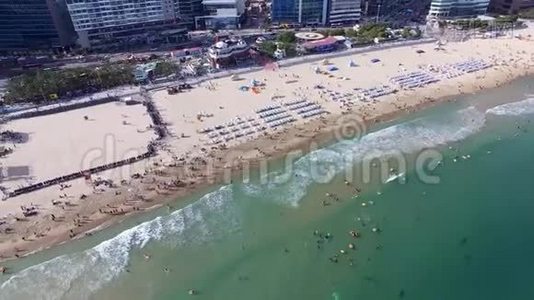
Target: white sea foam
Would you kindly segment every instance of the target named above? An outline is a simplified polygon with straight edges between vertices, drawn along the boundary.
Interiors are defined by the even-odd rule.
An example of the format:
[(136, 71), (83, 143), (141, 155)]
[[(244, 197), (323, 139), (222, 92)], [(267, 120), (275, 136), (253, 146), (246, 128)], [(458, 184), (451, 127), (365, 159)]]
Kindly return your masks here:
[[(167, 216), (161, 216), (124, 231), (113, 238), (83, 252), (60, 256), (46, 262), (28, 268), (17, 273), (0, 286), (0, 299), (88, 299), (92, 295), (123, 272), (128, 265), (132, 249), (143, 248), (149, 241), (162, 240), (175, 246), (202, 242), (219, 238), (224, 234), (239, 230), (239, 220), (233, 199), (232, 186), (226, 186), (201, 198), (196, 202)], [(485, 122), (484, 114), (472, 108), (468, 108), (440, 121), (424, 118), (386, 128), (369, 134), (357, 141), (342, 141), (329, 147), (311, 152), (296, 161), (290, 174), (281, 171), (268, 174), (269, 180), (264, 184), (246, 184), (242, 186), (246, 194), (296, 206), (305, 195), (309, 186), (315, 182), (327, 182), (346, 168), (349, 163), (355, 162), (372, 153), (387, 153), (391, 151), (414, 152), (427, 148), (463, 139), (479, 131)]]
[(528, 114), (534, 114), (534, 98), (529, 98), (524, 100), (505, 104), (494, 107), (487, 110), (486, 113), (489, 114), (505, 116), (516, 116)]
[(238, 230), (239, 226), (239, 221), (234, 205), (231, 185), (227, 186), (204, 196), (196, 202), (166, 216), (161, 216), (124, 231), (113, 238), (83, 252), (61, 256), (18, 272), (0, 286), (0, 299), (88, 299), (91, 295), (124, 271), (130, 259), (131, 250), (135, 248), (143, 248), (149, 241), (158, 240), (170, 241), (174, 246), (199, 243), (218, 238), (225, 234)]
[(371, 157), (379, 157), (393, 153), (397, 154), (415, 153), (424, 149), (464, 139), (480, 130), (485, 125), (485, 114), (471, 107), (453, 113), (439, 120), (434, 117), (426, 117), (389, 127), (363, 136), (360, 140), (346, 141), (339, 142), (329, 147), (314, 151), (298, 159), (292, 167), (291, 174), (284, 174), (280, 172), (272, 173), (267, 176), (270, 180), (266, 183), (249, 183), (243, 185), (243, 191), (249, 195), (285, 203), (296, 206), (305, 195), (309, 186), (313, 183), (324, 183), (329, 181), (336, 175), (355, 163)]

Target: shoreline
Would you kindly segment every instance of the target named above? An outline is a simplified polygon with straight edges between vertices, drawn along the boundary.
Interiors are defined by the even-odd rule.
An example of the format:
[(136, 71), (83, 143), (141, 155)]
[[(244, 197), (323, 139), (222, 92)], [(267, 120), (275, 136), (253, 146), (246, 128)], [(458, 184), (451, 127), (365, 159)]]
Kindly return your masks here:
[[(121, 222), (130, 216), (154, 209), (207, 189), (214, 185), (226, 183), (230, 170), (233, 178), (240, 175), (244, 164), (256, 169), (263, 160), (274, 161), (293, 151), (300, 151), (307, 153), (312, 150), (311, 145), (323, 147), (336, 141), (336, 132), (339, 128), (338, 119), (344, 115), (364, 120), (366, 129), (376, 124), (392, 121), (415, 112), (447, 102), (455, 101), (453, 97), (468, 94), (472, 94), (484, 89), (490, 89), (505, 85), (516, 79), (534, 74), (534, 67), (525, 65), (522, 70), (510, 66), (490, 71), (492, 76), (479, 78), (479, 74), (473, 73), (457, 79), (448, 85), (456, 83), (463, 84), (471, 79), (473, 84), (466, 84), (459, 89), (448, 88), (446, 83), (438, 83), (437, 85), (391, 95), (396, 102), (382, 101), (373, 104), (373, 109), (364, 112), (340, 114), (335, 113), (281, 130), (267, 136), (248, 141), (220, 150), (211, 151), (204, 157), (211, 157), (209, 166), (199, 163), (165, 165), (161, 157), (154, 171), (149, 172), (137, 181), (133, 181), (128, 185), (111, 189), (101, 194), (89, 195), (83, 202), (99, 199), (101, 205), (105, 203), (112, 209), (123, 210), (116, 214), (100, 214), (96, 205), (76, 209), (65, 213), (65, 220), (77, 214), (81, 215), (73, 228), (65, 222), (51, 222), (55, 225), (44, 236), (32, 240), (28, 239), (20, 240), (20, 234), (14, 233), (10, 243), (0, 243), (0, 262), (29, 255), (75, 239), (79, 239), (88, 234), (107, 228)], [(145, 187), (142, 193), (132, 192), (132, 186), (150, 184), (151, 177), (156, 182), (166, 182), (181, 178), (179, 184), (161, 189), (157, 186), (153, 191)], [(228, 161), (237, 162), (230, 167), (227, 166)], [(282, 141), (273, 147), (273, 140)], [(262, 155), (258, 155), (257, 149), (261, 149)], [(411, 101), (417, 97), (419, 101)]]

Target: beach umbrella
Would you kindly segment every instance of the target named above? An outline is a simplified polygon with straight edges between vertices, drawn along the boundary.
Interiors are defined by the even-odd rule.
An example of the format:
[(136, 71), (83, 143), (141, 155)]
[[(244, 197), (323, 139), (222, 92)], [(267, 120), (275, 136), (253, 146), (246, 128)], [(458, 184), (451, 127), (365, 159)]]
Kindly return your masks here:
[(339, 69), (335, 66), (330, 66), (326, 69), (328, 69), (328, 71), (335, 71)]

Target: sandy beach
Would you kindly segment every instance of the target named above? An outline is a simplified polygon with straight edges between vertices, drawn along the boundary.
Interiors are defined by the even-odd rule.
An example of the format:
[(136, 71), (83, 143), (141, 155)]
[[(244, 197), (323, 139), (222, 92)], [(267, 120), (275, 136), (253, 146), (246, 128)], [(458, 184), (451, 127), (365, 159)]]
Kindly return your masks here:
[[(521, 31), (522, 38), (474, 39), (459, 43), (448, 43), (439, 51), (433, 43), (380, 50), (270, 70), (264, 70), (241, 75), (237, 78), (228, 77), (204, 82), (190, 90), (170, 96), (165, 90), (155, 91), (149, 95), (166, 123), (170, 136), (160, 141), (156, 157), (94, 175), (89, 179), (83, 178), (0, 201), (0, 261), (14, 258), (76, 238), (82, 237), (93, 229), (108, 226), (132, 214), (157, 206), (226, 180), (232, 169), (236, 175), (243, 163), (254, 165), (266, 158), (272, 159), (281, 157), (293, 150), (310, 151), (310, 144), (323, 145), (341, 137), (354, 137), (345, 134), (345, 129), (351, 130), (351, 135), (361, 135), (373, 123), (392, 119), (439, 102), (452, 96), (499, 86), (521, 76), (532, 74), (534, 70), (534, 44), (529, 36), (534, 30), (529, 28)], [(7, 192), (22, 186), (125, 158), (145, 151), (148, 143), (156, 138), (145, 106), (109, 103), (45, 116), (16, 120), (3, 125), (1, 129), (21, 133), (22, 141), (2, 143), (6, 147), (12, 147), (12, 153), (0, 159), (2, 170), (19, 170), (12, 176), (3, 175), (2, 188)], [(390, 79), (419, 71), (439, 81), (419, 87), (405, 89)], [(279, 107), (287, 117), (279, 120), (295, 120), (274, 128), (257, 111), (270, 107)], [(491, 66), (472, 73), (456, 74), (452, 65), (474, 61), (483, 62)], [(375, 98), (363, 94), (377, 87), (397, 92)], [(323, 113), (307, 117), (302, 109), (291, 109), (301, 104), (303, 108), (315, 106)], [(36, 215), (24, 217), (22, 211), (29, 208), (35, 209)]]

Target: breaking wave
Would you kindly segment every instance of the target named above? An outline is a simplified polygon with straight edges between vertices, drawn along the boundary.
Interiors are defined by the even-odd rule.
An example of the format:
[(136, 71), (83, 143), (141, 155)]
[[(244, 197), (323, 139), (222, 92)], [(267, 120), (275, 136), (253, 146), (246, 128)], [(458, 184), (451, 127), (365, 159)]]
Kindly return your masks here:
[[(160, 240), (170, 241), (175, 246), (199, 243), (221, 238), (221, 234), (227, 234), (239, 230), (239, 221), (234, 204), (231, 186), (225, 186), (217, 191), (207, 194), (194, 203), (165, 216), (161, 216), (124, 231), (113, 238), (83, 252), (60, 256), (40, 264), (28, 268), (17, 273), (0, 286), (0, 299), (88, 299), (91, 295), (124, 271), (129, 263), (130, 254), (133, 249), (143, 248), (149, 241)], [(226, 228), (222, 232), (219, 228)]]
[(534, 114), (534, 98), (530, 98), (520, 101), (501, 105), (491, 108), (486, 111), (487, 114), (499, 115), (504, 116), (516, 116), (528, 114)]
[[(124, 272), (128, 265), (132, 250), (144, 248), (149, 241), (163, 241), (177, 247), (187, 244), (201, 243), (218, 239), (240, 229), (241, 222), (233, 196), (233, 185), (228, 185), (204, 196), (197, 201), (168, 215), (161, 216), (124, 231), (113, 238), (83, 252), (63, 255), (21, 271), (14, 275), (0, 286), (0, 300), (7, 299), (86, 299)], [(393, 126), (368, 134), (359, 140), (345, 140), (328, 147), (314, 151), (300, 158), (291, 166), (292, 170), (285, 170), (269, 173), (264, 183), (249, 183), (240, 185), (245, 194), (254, 197), (267, 197), (272, 201), (297, 206), (299, 202), (306, 194), (309, 187), (314, 183), (328, 182), (348, 166), (369, 155), (378, 155), (395, 151), (406, 153), (413, 153), (427, 148), (461, 140), (479, 131), (485, 125), (485, 115), (472, 107), (449, 114), (440, 120), (433, 118), (423, 118)]]
[(371, 157), (379, 157), (390, 154), (407, 153), (414, 153), (424, 149), (464, 139), (480, 130), (485, 125), (485, 115), (473, 107), (469, 107), (446, 116), (437, 121), (435, 117), (427, 117), (400, 124), (367, 134), (358, 140), (345, 140), (328, 147), (314, 151), (300, 158), (290, 167), (293, 169), (268, 173), (262, 183), (250, 183), (243, 185), (243, 191), (250, 196), (259, 197), (268, 197), (268, 199), (297, 206), (300, 200), (306, 195), (308, 187), (314, 183), (327, 183), (349, 166), (363, 159)]

